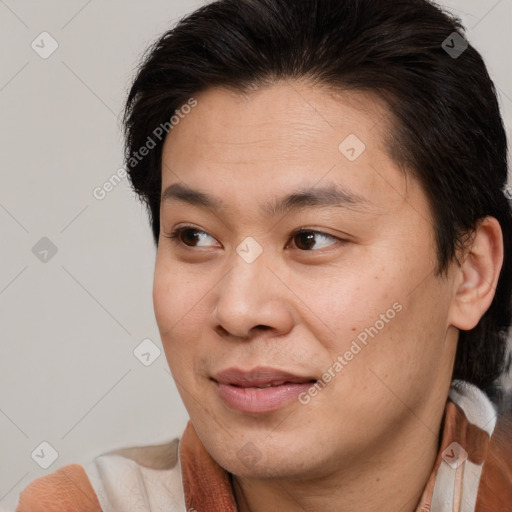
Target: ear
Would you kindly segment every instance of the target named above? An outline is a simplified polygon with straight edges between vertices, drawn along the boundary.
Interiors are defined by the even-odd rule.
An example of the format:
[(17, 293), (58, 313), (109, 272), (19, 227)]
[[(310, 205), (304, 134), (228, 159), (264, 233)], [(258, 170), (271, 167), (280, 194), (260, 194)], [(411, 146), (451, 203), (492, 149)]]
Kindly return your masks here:
[(466, 255), (454, 281), (455, 294), (451, 305), (449, 319), (452, 325), (462, 330), (469, 330), (475, 327), (492, 303), (503, 262), (503, 239), (500, 224), (494, 217), (484, 217), (479, 223), (472, 237), (472, 241), (464, 254)]

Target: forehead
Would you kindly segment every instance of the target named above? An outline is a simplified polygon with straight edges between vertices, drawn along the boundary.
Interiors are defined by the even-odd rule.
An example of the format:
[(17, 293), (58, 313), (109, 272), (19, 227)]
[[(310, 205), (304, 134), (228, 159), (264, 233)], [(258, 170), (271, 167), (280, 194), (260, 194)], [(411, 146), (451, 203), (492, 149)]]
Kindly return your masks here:
[(276, 84), (243, 94), (222, 88), (209, 89), (195, 96), (198, 104), (173, 129), (166, 138), (162, 156), (162, 195), (168, 200), (173, 194), (168, 191), (178, 183), (198, 191), (225, 198), (227, 203), (247, 208), (255, 201), (259, 203), (258, 214), (268, 213), (280, 205), (270, 202), (270, 198), (311, 188), (336, 185), (341, 193), (377, 207), (389, 206), (403, 201), (407, 191), (404, 174), (390, 158), (385, 145), (385, 138), (390, 131), (389, 113), (384, 103), (373, 95), (353, 91), (340, 93), (306, 84), (289, 82)]
[(384, 101), (374, 94), (357, 91), (336, 91), (325, 86), (313, 85), (306, 82), (279, 82), (273, 85), (242, 92), (220, 87), (211, 88), (196, 95), (197, 106), (179, 122), (169, 134), (165, 146), (182, 145), (182, 138), (188, 138), (191, 132), (195, 132), (195, 140), (187, 140), (189, 144), (213, 145), (217, 146), (228, 145), (230, 152), (234, 152), (237, 144), (241, 145), (241, 151), (246, 151), (249, 144), (256, 149), (271, 151), (267, 158), (261, 153), (260, 158), (265, 161), (289, 147), (298, 155), (306, 153), (314, 157), (310, 150), (318, 146), (319, 139), (324, 139), (325, 147), (332, 142), (330, 135), (337, 139), (344, 131), (348, 135), (357, 131), (361, 139), (372, 139), (372, 143), (378, 142), (389, 129), (389, 111)]

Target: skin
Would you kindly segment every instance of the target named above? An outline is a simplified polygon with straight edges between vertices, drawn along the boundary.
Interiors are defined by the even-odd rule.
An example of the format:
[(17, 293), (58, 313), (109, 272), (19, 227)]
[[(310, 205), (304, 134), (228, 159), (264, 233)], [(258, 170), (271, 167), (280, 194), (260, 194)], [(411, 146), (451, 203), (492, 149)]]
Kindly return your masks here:
[[(450, 385), (459, 329), (472, 329), (491, 303), (503, 258), (501, 231), (495, 218), (483, 220), (459, 267), (454, 261), (446, 277), (435, 276), (436, 254), (432, 217), (426, 197), (419, 184), (390, 159), (383, 139), (391, 128), (385, 105), (372, 95), (353, 92), (336, 94), (304, 82), (279, 83), (244, 94), (214, 87), (195, 96), (198, 104), (168, 135), (162, 153), (162, 190), (177, 182), (221, 198), (226, 206), (217, 212), (173, 200), (163, 202), (153, 293), (155, 313), (168, 363), (198, 436), (212, 457), (234, 476), (235, 494), (240, 512), (415, 510), (437, 455), (440, 425)], [(219, 396), (212, 375), (231, 366), (248, 370), (261, 364), (320, 379), (360, 332), (371, 326), (397, 301), (403, 309), (305, 406), (296, 400), (279, 410), (263, 414), (247, 414), (229, 408)], [(260, 205), (302, 186), (318, 187), (334, 181), (369, 201), (369, 208), (306, 208), (270, 219), (261, 214)], [(248, 235), (256, 239), (264, 251), (253, 263), (246, 263), (235, 250)], [(367, 147), (355, 161), (349, 161), (337, 147), (350, 134), (355, 134)], [(167, 237), (176, 226), (190, 225), (201, 232), (201, 238), (185, 237), (181, 245)], [(291, 233), (302, 226), (319, 232), (308, 247)], [(249, 465), (242, 455), (249, 444), (258, 461)]]

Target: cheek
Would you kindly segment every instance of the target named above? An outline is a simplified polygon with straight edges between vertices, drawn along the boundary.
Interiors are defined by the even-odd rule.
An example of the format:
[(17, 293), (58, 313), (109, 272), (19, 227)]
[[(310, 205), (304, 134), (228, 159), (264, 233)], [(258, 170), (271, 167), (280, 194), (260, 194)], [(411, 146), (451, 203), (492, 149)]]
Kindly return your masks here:
[(354, 337), (363, 332), (377, 322), (377, 327), (382, 330), (382, 321), (380, 315), (388, 313), (385, 320), (393, 321), (400, 306), (393, 306), (403, 295), (401, 286), (396, 277), (396, 271), (392, 266), (387, 267), (380, 263), (376, 265), (369, 265), (350, 272), (345, 269), (331, 269), (327, 276), (306, 281), (302, 278), (300, 288), (293, 291), (300, 297), (305, 297), (304, 303), (317, 315), (312, 320), (315, 330), (315, 334), (326, 346), (331, 356), (336, 356), (348, 349)]
[[(387, 416), (386, 410), (398, 412), (403, 402), (415, 410), (425, 399), (425, 393), (437, 380), (442, 379), (451, 356), (450, 348), (445, 344), (446, 324), (446, 305), (448, 295), (434, 276), (425, 279), (411, 294), (408, 280), (397, 274), (396, 279), (387, 281), (385, 286), (375, 287), (372, 293), (362, 289), (354, 296), (354, 302), (344, 317), (347, 321), (345, 327), (341, 318), (336, 325), (337, 329), (344, 334), (333, 349), (333, 360), (340, 355), (344, 356), (342, 376), (335, 384), (338, 393), (358, 397), (357, 406), (360, 415), (370, 414), (374, 411), (379, 411), (383, 418)], [(371, 297), (369, 303), (365, 305), (365, 297)]]
[(162, 336), (171, 327), (173, 323), (176, 304), (175, 298), (176, 294), (172, 292), (176, 289), (176, 283), (173, 282), (172, 273), (169, 272), (161, 261), (161, 257), (157, 256), (154, 275), (153, 286), (153, 304), (156, 320)]
[[(440, 284), (432, 274), (432, 265), (427, 248), (414, 258), (394, 247), (387, 254), (384, 250), (379, 252), (379, 257), (360, 257), (357, 265), (349, 272), (342, 269), (331, 271), (331, 279), (321, 279), (322, 286), (309, 286), (309, 304), (313, 304), (320, 320), (315, 322), (321, 331), (317, 333), (326, 332), (323, 342), (333, 360), (350, 349), (358, 355), (347, 354), (351, 361), (350, 366), (364, 372), (370, 367), (383, 369), (384, 373), (393, 372), (393, 367), (399, 365), (406, 368), (405, 373), (414, 373), (419, 360), (435, 360), (446, 326), (444, 320), (446, 298), (440, 290)], [(323, 329), (326, 324), (330, 330)]]
[(183, 281), (183, 274), (170, 267), (159, 254), (155, 266), (153, 286), (153, 304), (155, 317), (160, 333), (161, 340), (170, 366), (173, 371), (172, 363), (185, 354), (180, 354), (186, 347), (187, 343), (178, 343), (187, 337), (186, 327), (188, 296), (191, 292), (192, 288)]
[(159, 330), (162, 343), (168, 363), (173, 375), (188, 379), (192, 374), (194, 361), (201, 352), (201, 344), (206, 321), (208, 317), (207, 304), (205, 297), (205, 288), (198, 285), (202, 281), (202, 277), (185, 271), (175, 262), (168, 263), (163, 255), (159, 254), (156, 261), (153, 285), (153, 304), (155, 317)]
[(173, 334), (176, 326), (184, 320), (186, 320), (187, 315), (193, 314), (193, 306), (199, 300), (201, 291), (196, 280), (181, 268), (180, 265), (166, 257), (165, 253), (160, 248), (156, 260), (153, 284), (153, 303), (156, 320), (161, 331), (166, 337)]

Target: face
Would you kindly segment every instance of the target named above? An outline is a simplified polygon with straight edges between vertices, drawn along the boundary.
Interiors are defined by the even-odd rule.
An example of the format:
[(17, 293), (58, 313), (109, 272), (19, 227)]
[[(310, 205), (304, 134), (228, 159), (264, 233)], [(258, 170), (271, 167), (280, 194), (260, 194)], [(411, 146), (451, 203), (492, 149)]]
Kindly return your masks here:
[[(354, 92), (337, 95), (304, 83), (282, 84), (255, 90), (244, 95), (219, 88), (196, 95), (197, 104), (170, 132), (163, 148), (161, 226), (154, 280), (154, 308), (167, 360), (198, 436), (214, 459), (229, 472), (246, 477), (295, 477), (327, 474), (358, 461), (376, 459), (394, 442), (398, 450), (411, 431), (437, 429), (449, 386), (457, 336), (447, 317), (453, 294), (452, 280), (435, 276), (436, 256), (432, 217), (424, 191), (389, 158), (384, 141), (389, 119), (385, 106), (374, 97)], [(212, 197), (193, 195), (183, 187)]]

